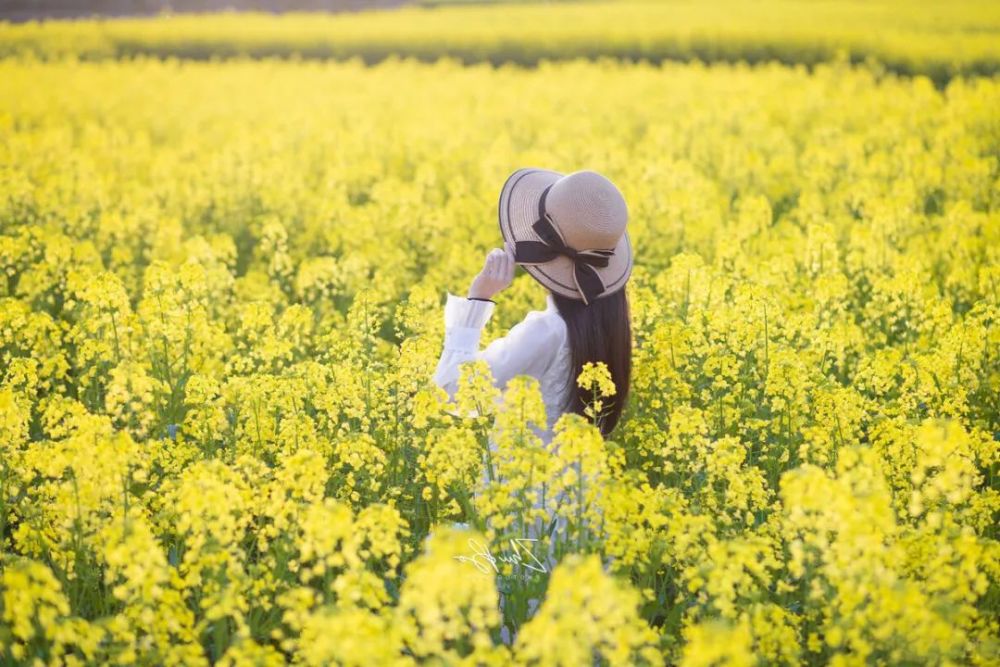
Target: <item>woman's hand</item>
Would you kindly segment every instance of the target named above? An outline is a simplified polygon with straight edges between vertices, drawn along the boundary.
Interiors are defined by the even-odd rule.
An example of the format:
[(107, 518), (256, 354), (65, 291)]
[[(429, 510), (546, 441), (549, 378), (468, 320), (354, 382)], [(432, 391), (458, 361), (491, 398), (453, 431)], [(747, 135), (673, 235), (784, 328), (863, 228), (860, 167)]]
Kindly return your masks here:
[(510, 285), (513, 279), (516, 267), (513, 249), (506, 241), (503, 249), (495, 248), (488, 253), (483, 268), (473, 281), (468, 292), (468, 298), (489, 299)]

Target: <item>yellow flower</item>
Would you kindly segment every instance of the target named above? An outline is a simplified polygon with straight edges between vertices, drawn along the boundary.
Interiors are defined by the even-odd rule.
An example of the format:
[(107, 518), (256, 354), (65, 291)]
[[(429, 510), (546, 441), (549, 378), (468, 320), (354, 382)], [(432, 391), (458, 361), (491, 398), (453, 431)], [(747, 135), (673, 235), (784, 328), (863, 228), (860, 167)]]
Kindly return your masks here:
[(622, 585), (603, 571), (598, 557), (570, 555), (552, 573), (545, 600), (537, 614), (527, 623), (518, 635), (514, 650), (518, 663), (546, 665), (577, 665), (597, 659), (611, 665), (662, 665), (662, 658), (656, 647), (657, 634), (640, 618), (637, 609), (641, 596), (633, 589)]

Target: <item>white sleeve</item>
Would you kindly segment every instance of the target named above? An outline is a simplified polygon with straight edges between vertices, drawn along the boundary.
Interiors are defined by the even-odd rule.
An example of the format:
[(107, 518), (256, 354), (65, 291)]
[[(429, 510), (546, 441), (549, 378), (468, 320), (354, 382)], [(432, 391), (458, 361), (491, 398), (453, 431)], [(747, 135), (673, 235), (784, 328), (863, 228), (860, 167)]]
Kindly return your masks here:
[(558, 331), (540, 311), (532, 311), (503, 337), (493, 341), (483, 351), (478, 350), (481, 330), (492, 314), (494, 303), (487, 301), (469, 300), (449, 294), (445, 310), (445, 336), (444, 347), (433, 380), (453, 398), (457, 388), (460, 363), (480, 359), (487, 361), (492, 373), (495, 385), (502, 389), (511, 378), (522, 374), (540, 378), (553, 358), (559, 344)]

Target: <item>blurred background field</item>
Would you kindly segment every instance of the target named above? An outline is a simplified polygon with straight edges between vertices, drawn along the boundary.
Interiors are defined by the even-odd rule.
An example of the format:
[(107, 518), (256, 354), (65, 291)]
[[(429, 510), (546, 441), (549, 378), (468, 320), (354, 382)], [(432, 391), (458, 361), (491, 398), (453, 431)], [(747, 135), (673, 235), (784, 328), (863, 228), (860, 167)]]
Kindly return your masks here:
[[(0, 664), (281, 665), (483, 664), (498, 665), (993, 665), (1000, 660), (1000, 82), (996, 74), (999, 7), (987, 2), (712, 2), (439, 3), (357, 13), (215, 13), (0, 24)], [(495, 207), (503, 179), (520, 166), (600, 170), (620, 187), (628, 203), (637, 264), (628, 288), (635, 337), (633, 383), (623, 423), (606, 442), (583, 418), (563, 423), (551, 452), (533, 437), (540, 399), (529, 384), (513, 383), (498, 411), (476, 419), (455, 418), (429, 382), (441, 349), (444, 294), (462, 292), (499, 238)], [(574, 491), (568, 505), (546, 507), (570, 522), (552, 577), (475, 576), (465, 534), (446, 529), (454, 520), (471, 523), (497, 552), (534, 517), (530, 495), (539, 486)], [(522, 271), (498, 301), (484, 344), (545, 303), (541, 287)], [(490, 386), (473, 375), (460, 396), (463, 405), (493, 405)], [(495, 477), (482, 483), (482, 457), (490, 438), (499, 443)], [(588, 483), (563, 472), (574, 457), (587, 466)]]
[(31, 54), (45, 59), (71, 55), (86, 59), (122, 58), (142, 55), (201, 59), (242, 56), (259, 57), (347, 58), (357, 56), (370, 63), (392, 55), (432, 59), (445, 55), (469, 62), (536, 64), (539, 60), (607, 56), (632, 60), (771, 61), (808, 65), (841, 57), (855, 63), (873, 59), (895, 72), (927, 75), (940, 85), (956, 74), (994, 74), (1000, 63), (1000, 3), (983, 0), (919, 0), (831, 1), (765, 0), (761, 2), (668, 0), (644, 2), (625, 0), (618, 2), (486, 3), (479, 5), (405, 6), (394, 10), (332, 14), (182, 14), (153, 18), (34, 23), (0, 26), (0, 55)]

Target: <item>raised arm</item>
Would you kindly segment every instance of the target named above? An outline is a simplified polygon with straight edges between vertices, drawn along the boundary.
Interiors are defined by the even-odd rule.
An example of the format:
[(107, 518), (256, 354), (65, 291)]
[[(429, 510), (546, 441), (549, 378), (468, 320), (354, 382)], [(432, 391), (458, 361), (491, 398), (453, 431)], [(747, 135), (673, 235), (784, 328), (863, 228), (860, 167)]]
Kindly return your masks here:
[(522, 374), (541, 378), (559, 345), (559, 330), (542, 312), (532, 311), (503, 337), (493, 341), (483, 350), (479, 349), (481, 332), (492, 313), (494, 303), (464, 298), (449, 294), (445, 310), (445, 337), (444, 346), (433, 380), (453, 398), (457, 387), (461, 363), (481, 359), (485, 360), (489, 366), (496, 386), (502, 389), (511, 378)]
[(494, 341), (484, 350), (480, 351), (479, 346), (482, 329), (491, 316), (495, 305), (491, 297), (511, 284), (516, 266), (513, 249), (506, 243), (503, 249), (494, 249), (487, 255), (483, 268), (473, 281), (469, 289), (467, 299), (449, 293), (445, 309), (445, 334), (444, 347), (433, 379), (453, 398), (456, 391), (461, 363), (484, 358), (489, 365), (497, 386), (503, 387), (510, 378), (522, 373), (538, 377), (544, 372), (553, 350), (553, 336), (558, 334), (539, 312), (531, 313), (502, 338)]

